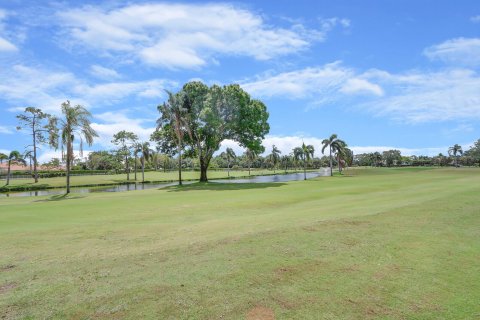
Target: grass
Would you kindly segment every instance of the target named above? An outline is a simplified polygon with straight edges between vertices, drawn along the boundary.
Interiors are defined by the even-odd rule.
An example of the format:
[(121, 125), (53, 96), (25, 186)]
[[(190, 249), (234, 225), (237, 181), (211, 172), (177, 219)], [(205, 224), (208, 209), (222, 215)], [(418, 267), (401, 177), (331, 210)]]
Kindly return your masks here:
[[(127, 174), (95, 175), (71, 176), (71, 186), (99, 186), (141, 182), (142, 178), (141, 170), (137, 174), (137, 180), (134, 180), (134, 174), (130, 173), (130, 180), (127, 180)], [(65, 187), (66, 181), (66, 177), (56, 177), (52, 178), (41, 178), (38, 183), (34, 183), (33, 179), (11, 179), (9, 186), (0, 186), (0, 191), (40, 190), (44, 189)], [(170, 182), (178, 180), (178, 171), (170, 171), (166, 172), (154, 171), (145, 172), (145, 182)], [(224, 179), (228, 178), (228, 174), (226, 170), (216, 171), (210, 170), (208, 173), (208, 179)], [(200, 172), (194, 171), (182, 171), (182, 180), (198, 180), (200, 177)], [(248, 170), (230, 170), (230, 177), (248, 177)], [(269, 175), (274, 174), (272, 170), (251, 170), (251, 175)], [(276, 173), (280, 174), (284, 173), (284, 170), (277, 170)], [(296, 172), (292, 170), (288, 172)]]
[(9, 198), (0, 200), (0, 318), (5, 319), (243, 319), (265, 314), (274, 314), (277, 319), (472, 319), (480, 317), (480, 196), (480, 170), (463, 169), (402, 170), (379, 169), (351, 170), (343, 177), (326, 177), (303, 181), (273, 184), (199, 184), (155, 190), (32, 198)]

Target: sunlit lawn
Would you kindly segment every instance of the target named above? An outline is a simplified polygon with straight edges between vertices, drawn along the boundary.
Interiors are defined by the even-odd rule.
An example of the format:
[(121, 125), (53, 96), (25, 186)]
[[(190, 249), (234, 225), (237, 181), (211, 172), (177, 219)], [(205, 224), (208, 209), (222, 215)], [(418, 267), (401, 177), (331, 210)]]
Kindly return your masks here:
[(46, 197), (0, 199), (0, 319), (253, 319), (259, 315), (288, 319), (473, 319), (480, 318), (480, 169), (446, 169), (418, 170), (387, 169), (351, 170), (343, 177), (325, 177), (296, 182), (263, 184), (200, 184), (156, 190)]

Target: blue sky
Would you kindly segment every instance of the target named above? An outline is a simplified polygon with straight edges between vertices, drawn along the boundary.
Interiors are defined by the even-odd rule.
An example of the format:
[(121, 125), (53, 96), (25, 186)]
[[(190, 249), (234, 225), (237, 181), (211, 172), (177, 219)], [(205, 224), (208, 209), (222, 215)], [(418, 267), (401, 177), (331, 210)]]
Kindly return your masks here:
[[(315, 146), (320, 156), (320, 140), (336, 132), (356, 153), (398, 148), (405, 154), (431, 154), (446, 153), (448, 146), (458, 143), (467, 148), (480, 137), (480, 4), (476, 1), (292, 1), (176, 2), (110, 1), (46, 1), (0, 0), (0, 151), (22, 150), (30, 142), (27, 134), (16, 131), (16, 115), (28, 105), (56, 114), (65, 100), (86, 106), (93, 113), (93, 126), (101, 136), (89, 150), (112, 149), (110, 141), (113, 134), (123, 129), (135, 132), (143, 139), (148, 139), (158, 117), (156, 106), (165, 100), (164, 89), (176, 91), (188, 80), (201, 80), (208, 84), (240, 83), (252, 96), (265, 102), (270, 113), (270, 132), (264, 143), (268, 151), (274, 143), (286, 154), (303, 140)], [(59, 154), (43, 146), (41, 162)], [(227, 141), (223, 147), (235, 145)]]

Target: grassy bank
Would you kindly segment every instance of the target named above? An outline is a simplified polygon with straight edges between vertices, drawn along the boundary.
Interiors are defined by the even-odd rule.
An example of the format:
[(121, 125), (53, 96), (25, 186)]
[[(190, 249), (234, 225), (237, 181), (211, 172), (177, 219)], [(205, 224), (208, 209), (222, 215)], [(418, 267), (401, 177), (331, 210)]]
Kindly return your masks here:
[(268, 184), (200, 184), (157, 190), (31, 198), (10, 198), (0, 200), (0, 313), (1, 318), (106, 319), (253, 319), (260, 315), (275, 315), (276, 319), (472, 319), (480, 316), (480, 214), (480, 170), (463, 168), (424, 170), (400, 169), (352, 170), (344, 177), (328, 177), (296, 182)]

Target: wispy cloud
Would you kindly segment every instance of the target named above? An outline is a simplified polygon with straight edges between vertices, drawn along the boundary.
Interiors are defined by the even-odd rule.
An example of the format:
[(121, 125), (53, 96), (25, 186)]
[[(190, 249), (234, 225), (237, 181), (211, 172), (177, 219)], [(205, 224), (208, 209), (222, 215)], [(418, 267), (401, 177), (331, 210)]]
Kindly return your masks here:
[(471, 22), (476, 23), (480, 23), (480, 15), (475, 15), (477, 16), (472, 16), (470, 19)]
[(116, 70), (104, 67), (97, 65), (92, 65), (90, 68), (90, 74), (97, 78), (107, 80), (117, 79), (121, 78), (121, 76)]
[(14, 132), (13, 128), (12, 128), (8, 126), (4, 126), (0, 125), (0, 134), (13, 134)]
[(424, 54), (431, 60), (437, 60), (451, 64), (465, 66), (480, 66), (480, 38), (454, 38), (456, 39), (451, 39), (439, 44), (429, 47), (424, 50)]
[(15, 45), (5, 38), (6, 37), (5, 32), (5, 25), (4, 20), (5, 20), (7, 16), (7, 12), (5, 10), (1, 9), (0, 10), (0, 52), (14, 52), (18, 50), (18, 49)]
[(106, 53), (118, 54), (138, 59), (147, 64), (174, 69), (179, 68), (195, 69), (215, 61), (215, 57), (220, 55), (237, 56), (247, 56), (259, 60), (267, 60), (307, 49), (313, 42), (324, 41), (328, 32), (336, 26), (348, 27), (349, 19), (334, 18), (321, 21), (317, 28), (309, 28), (299, 23), (293, 24), (286, 28), (278, 27), (265, 23), (263, 15), (229, 4), (197, 4), (147, 3), (136, 5), (131, 5), (110, 9), (92, 6), (66, 10), (58, 13), (59, 21), (64, 27), (68, 36), (75, 45), (81, 44), (86, 47)]
[(0, 93), (3, 99), (15, 106), (9, 109), (21, 110), (27, 105), (40, 107), (47, 112), (58, 112), (60, 104), (68, 99), (75, 103), (95, 108), (100, 105), (111, 105), (129, 97), (136, 97), (140, 99), (160, 99), (163, 95), (163, 89), (177, 86), (175, 82), (162, 79), (155, 79), (139, 81), (130, 81), (97, 83), (82, 79), (67, 71), (50, 70), (39, 67), (33, 67), (22, 65), (15, 65), (9, 68), (0, 69)]
[(318, 67), (313, 67), (276, 74), (266, 74), (258, 76), (255, 79), (243, 81), (242, 86), (245, 90), (255, 96), (264, 97), (284, 97), (289, 99), (316, 98), (316, 104), (337, 99), (339, 94), (363, 94), (380, 96), (384, 93), (381, 87), (364, 79), (352, 69), (344, 66), (339, 62), (335, 62)]

